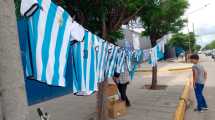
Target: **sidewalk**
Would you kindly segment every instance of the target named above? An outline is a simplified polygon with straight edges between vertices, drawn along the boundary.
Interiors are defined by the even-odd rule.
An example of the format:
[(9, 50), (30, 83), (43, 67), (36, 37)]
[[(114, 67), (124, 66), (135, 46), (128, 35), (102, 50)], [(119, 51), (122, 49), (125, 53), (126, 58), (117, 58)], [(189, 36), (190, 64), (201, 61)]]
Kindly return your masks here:
[[(129, 87), (128, 94), (132, 102), (132, 106), (128, 111), (128, 115), (117, 120), (173, 120), (173, 116), (177, 106), (179, 98), (183, 90), (186, 81), (185, 81), (188, 76), (189, 76), (190, 72), (180, 72), (180, 74), (175, 72), (171, 72), (165, 71), (167, 72), (160, 72), (158, 76), (158, 79), (159, 85), (167, 85), (169, 86), (165, 89), (167, 90), (158, 90), (152, 91), (154, 90), (140, 89), (146, 84), (151, 84), (151, 76), (143, 76), (144, 79), (141, 79), (141, 73), (138, 73), (138, 76), (137, 74), (135, 80)], [(163, 69), (167, 67), (172, 67), (176, 65), (174, 64), (168, 64), (161, 68)]]
[[(195, 112), (193, 110), (196, 106), (197, 105), (193, 105), (190, 109), (187, 110), (186, 115), (186, 119), (184, 120), (215, 120), (215, 78), (214, 80), (215, 76), (215, 61), (214, 63), (211, 59), (204, 57), (202, 57), (203, 61), (202, 63), (205, 67), (208, 72), (208, 82), (207, 80), (205, 91), (204, 91), (207, 102), (208, 102), (209, 110), (204, 112), (205, 113), (201, 113)], [(191, 98), (196, 104), (195, 100), (195, 96), (193, 91), (192, 90)]]
[[(164, 90), (150, 90), (144, 89), (144, 85), (151, 84), (151, 73), (137, 72), (135, 76), (135, 80), (129, 85), (128, 91), (128, 95), (131, 101), (132, 106), (128, 110), (128, 115), (127, 115), (116, 120), (173, 120), (173, 116), (177, 106), (179, 98), (185, 85), (186, 79), (190, 73), (186, 71), (176, 72), (164, 71), (158, 73), (158, 79), (159, 85), (167, 85), (168, 87)], [(48, 111), (51, 116), (51, 120), (94, 120), (89, 118), (95, 117), (96, 101), (96, 97), (94, 96), (79, 97), (71, 95), (67, 95), (59, 98), (48, 101), (44, 103), (39, 104), (29, 107), (30, 112), (30, 116), (32, 120), (39, 120), (36, 112), (36, 108), (41, 107)], [(163, 69), (167, 67), (174, 67), (182, 64), (165, 62), (160, 65), (159, 69)]]

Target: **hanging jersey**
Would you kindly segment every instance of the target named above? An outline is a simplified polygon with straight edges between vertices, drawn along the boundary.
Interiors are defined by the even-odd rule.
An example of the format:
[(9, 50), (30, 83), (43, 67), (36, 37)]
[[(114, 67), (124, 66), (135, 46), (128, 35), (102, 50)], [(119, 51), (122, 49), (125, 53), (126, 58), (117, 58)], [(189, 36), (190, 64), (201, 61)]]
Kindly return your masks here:
[(147, 50), (143, 50), (143, 61), (148, 61), (150, 58), (150, 49), (145, 49)]
[(128, 71), (132, 71), (132, 55), (133, 55), (132, 51), (128, 50), (126, 50), (126, 62), (128, 69)]
[(134, 63), (132, 59), (132, 57), (133, 57), (135, 52), (134, 51), (126, 50), (126, 61), (127, 69), (129, 73), (131, 81), (132, 80), (133, 80), (135, 72), (137, 68), (137, 64)]
[(125, 59), (125, 51), (123, 49), (119, 49), (117, 54), (116, 63), (116, 68), (115, 72), (120, 73), (123, 71), (123, 66)]
[[(68, 55), (69, 41), (74, 40), (72, 36), (71, 31), (76, 30), (76, 28), (72, 28), (72, 20), (70, 16), (63, 8), (59, 7), (53, 3), (49, 0), (30, 0), (31, 2), (28, 0), (22, 0), (21, 8), (27, 4), (30, 9), (25, 11), (21, 9), (22, 15), (29, 15), (29, 12), (34, 14), (30, 15), (28, 21), (29, 25), (30, 43), (32, 55), (33, 73), (34, 79), (44, 82), (50, 85), (59, 86), (66, 86), (65, 75), (67, 60)], [(38, 9), (35, 11), (31, 11), (33, 6), (38, 5)], [(80, 41), (81, 39), (77, 40)]]
[(97, 58), (96, 62), (97, 64), (96, 63), (97, 72), (98, 82), (100, 82), (104, 80), (104, 74), (107, 60), (108, 54), (108, 43), (100, 38), (97, 37), (98, 46), (97, 49), (96, 53), (97, 52), (96, 56)]
[(143, 51), (139, 49), (137, 50), (135, 50), (132, 57), (132, 61), (136, 64), (141, 64), (143, 61)]
[(160, 60), (164, 58), (164, 53), (162, 51), (162, 47), (159, 43), (156, 48), (157, 52), (157, 60)]
[(90, 32), (86, 31), (85, 33), (84, 40), (83, 42), (79, 42), (73, 45), (72, 49), (73, 53), (74, 68), (76, 76), (76, 80), (74, 80), (74, 83), (76, 90), (74, 91), (79, 92), (86, 92), (93, 91), (97, 90), (98, 77), (96, 77), (96, 50), (97, 42), (95, 41), (96, 36)]
[(153, 67), (154, 66), (157, 64), (157, 59), (158, 61), (157, 56), (157, 46), (156, 46), (152, 48), (151, 51), (151, 57), (150, 61)]
[(107, 64), (105, 70), (106, 68), (105, 73), (105, 77), (108, 78), (112, 77), (114, 74), (115, 69), (116, 65), (117, 52), (118, 52), (119, 47), (116, 46), (112, 44), (109, 44), (108, 49), (108, 53)]

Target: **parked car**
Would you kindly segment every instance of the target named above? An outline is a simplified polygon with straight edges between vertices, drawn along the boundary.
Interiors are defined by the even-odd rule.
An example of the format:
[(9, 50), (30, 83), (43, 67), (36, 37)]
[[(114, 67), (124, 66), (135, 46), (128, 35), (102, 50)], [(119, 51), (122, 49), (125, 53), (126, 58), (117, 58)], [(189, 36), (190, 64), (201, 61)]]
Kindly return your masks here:
[(205, 53), (206, 56), (211, 56), (212, 54), (212, 50), (207, 50)]
[(202, 54), (202, 51), (198, 51), (198, 54)]

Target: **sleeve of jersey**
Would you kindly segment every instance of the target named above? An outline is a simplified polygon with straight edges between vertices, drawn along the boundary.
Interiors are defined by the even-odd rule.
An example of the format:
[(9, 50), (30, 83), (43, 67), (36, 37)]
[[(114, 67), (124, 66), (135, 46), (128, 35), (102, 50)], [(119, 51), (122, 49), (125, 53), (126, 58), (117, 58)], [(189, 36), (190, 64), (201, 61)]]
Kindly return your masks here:
[(37, 0), (22, 0), (21, 3), (20, 11), (22, 16), (30, 17), (31, 16), (37, 11), (39, 7), (38, 2)]
[(85, 32), (85, 29), (79, 24), (75, 21), (73, 21), (71, 27), (71, 34), (72, 40), (81, 41), (83, 41), (84, 36)]

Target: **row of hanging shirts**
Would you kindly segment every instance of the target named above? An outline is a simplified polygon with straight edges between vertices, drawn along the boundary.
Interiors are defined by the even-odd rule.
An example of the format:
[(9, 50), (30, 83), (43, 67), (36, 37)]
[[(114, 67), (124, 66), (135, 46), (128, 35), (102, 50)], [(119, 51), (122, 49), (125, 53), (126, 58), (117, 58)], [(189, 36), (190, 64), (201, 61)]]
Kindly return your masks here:
[[(164, 40), (160, 41), (154, 48), (146, 50), (141, 49), (137, 50), (133, 50), (125, 48), (122, 48), (106, 41), (94, 34), (87, 30), (71, 18), (71, 17), (67, 11), (53, 3), (51, 0), (22, 0), (20, 10), (22, 15), (25, 16), (28, 22), (28, 26), (29, 40), (27, 41), (28, 49), (26, 60), (26, 66), (25, 70), (26, 76), (34, 80), (48, 84), (48, 85), (64, 87), (67, 86), (67, 81), (71, 80), (73, 84), (73, 92), (90, 92), (98, 90), (98, 83), (102, 82), (105, 78), (109, 78), (113, 76), (115, 72), (121, 73), (128, 69), (128, 71), (132, 80), (138, 64), (140, 64), (144, 61), (149, 61), (152, 65), (156, 64), (158, 59), (162, 58), (162, 53), (164, 53)], [(73, 74), (72, 77), (66, 78), (66, 74)], [(71, 71), (70, 73), (66, 72), (69, 67)]]

